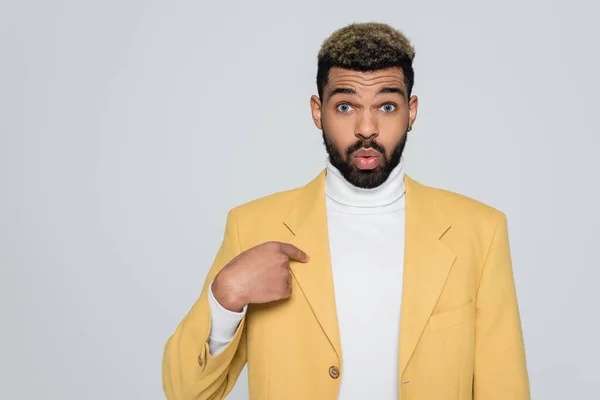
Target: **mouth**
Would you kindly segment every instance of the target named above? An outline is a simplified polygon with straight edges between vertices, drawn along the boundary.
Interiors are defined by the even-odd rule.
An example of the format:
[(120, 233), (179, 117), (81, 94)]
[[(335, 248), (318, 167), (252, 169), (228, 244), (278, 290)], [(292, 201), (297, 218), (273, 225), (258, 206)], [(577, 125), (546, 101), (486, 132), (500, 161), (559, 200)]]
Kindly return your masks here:
[(370, 170), (374, 169), (379, 165), (381, 161), (381, 157), (378, 155), (370, 155), (364, 156), (354, 155), (352, 158), (355, 164), (359, 169), (364, 170)]
[(382, 154), (376, 150), (371, 148), (361, 148), (353, 153), (354, 158), (355, 157), (363, 157), (367, 158), (374, 157), (378, 157)]

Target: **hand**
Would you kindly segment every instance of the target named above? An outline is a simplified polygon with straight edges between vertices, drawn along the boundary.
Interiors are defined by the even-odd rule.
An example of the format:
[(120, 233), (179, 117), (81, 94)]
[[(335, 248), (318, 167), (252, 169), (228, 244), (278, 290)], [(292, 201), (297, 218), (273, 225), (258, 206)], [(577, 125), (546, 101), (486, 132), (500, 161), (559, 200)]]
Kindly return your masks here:
[(253, 303), (266, 303), (287, 298), (292, 294), (291, 282), (292, 278), (289, 268), (291, 259), (305, 263), (309, 261), (309, 256), (292, 244), (272, 241), (253, 247), (241, 253), (227, 264), (216, 276), (212, 285), (213, 294), (216, 300), (226, 309), (240, 313), (245, 305)]

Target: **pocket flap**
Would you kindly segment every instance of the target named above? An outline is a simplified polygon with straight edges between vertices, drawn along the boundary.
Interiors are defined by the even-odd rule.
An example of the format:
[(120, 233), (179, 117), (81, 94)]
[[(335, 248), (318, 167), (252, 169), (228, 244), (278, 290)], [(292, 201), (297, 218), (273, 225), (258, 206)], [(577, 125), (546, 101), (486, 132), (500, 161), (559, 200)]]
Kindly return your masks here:
[(436, 314), (431, 315), (429, 323), (431, 331), (436, 331), (460, 325), (470, 319), (474, 318), (475, 310), (475, 301), (472, 301), (467, 304), (453, 309)]

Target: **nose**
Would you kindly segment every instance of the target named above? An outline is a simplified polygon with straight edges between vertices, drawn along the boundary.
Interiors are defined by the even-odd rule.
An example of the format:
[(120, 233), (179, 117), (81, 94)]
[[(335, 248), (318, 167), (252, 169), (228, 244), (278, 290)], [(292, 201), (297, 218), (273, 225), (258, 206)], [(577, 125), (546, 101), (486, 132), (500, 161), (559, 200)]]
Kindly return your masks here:
[(373, 112), (367, 109), (363, 109), (359, 114), (356, 124), (355, 131), (355, 136), (367, 139), (378, 136), (378, 128), (377, 121), (376, 117)]

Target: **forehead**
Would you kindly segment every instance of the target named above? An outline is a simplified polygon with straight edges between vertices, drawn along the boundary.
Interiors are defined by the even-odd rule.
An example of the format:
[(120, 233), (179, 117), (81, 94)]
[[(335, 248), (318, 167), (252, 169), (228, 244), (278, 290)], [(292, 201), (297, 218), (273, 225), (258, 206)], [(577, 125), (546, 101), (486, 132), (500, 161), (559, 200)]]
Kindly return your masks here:
[(339, 86), (349, 86), (358, 90), (363, 89), (363, 90), (376, 89), (382, 86), (386, 86), (391, 85), (400, 87), (406, 89), (404, 81), (404, 75), (401, 67), (394, 67), (373, 71), (363, 72), (336, 67), (332, 67), (329, 72), (328, 81), (326, 87), (330, 89)]

